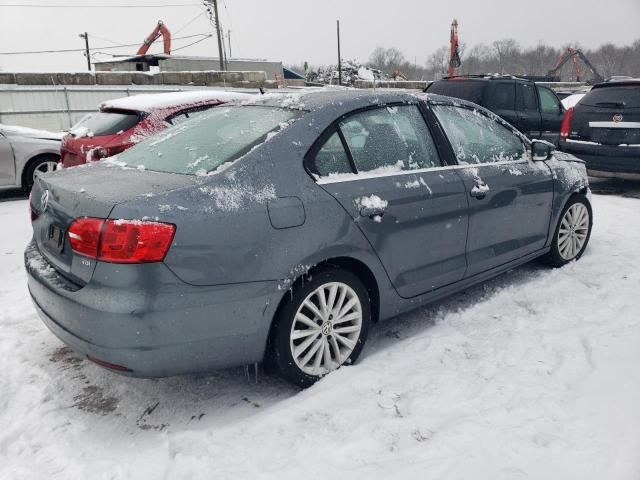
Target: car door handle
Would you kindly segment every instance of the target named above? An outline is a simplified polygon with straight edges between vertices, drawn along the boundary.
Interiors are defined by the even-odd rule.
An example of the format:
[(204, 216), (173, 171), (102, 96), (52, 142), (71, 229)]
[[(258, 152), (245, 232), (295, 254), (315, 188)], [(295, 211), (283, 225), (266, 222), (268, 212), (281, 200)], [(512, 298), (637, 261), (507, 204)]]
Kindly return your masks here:
[(475, 197), (473, 198), (481, 199), (485, 198), (487, 194), (490, 190), (489, 186), (484, 183), (476, 183), (470, 192), (470, 196)]
[(387, 208), (379, 206), (375, 206), (377, 207), (362, 207), (360, 210), (360, 215), (364, 217), (366, 217), (383, 216)]

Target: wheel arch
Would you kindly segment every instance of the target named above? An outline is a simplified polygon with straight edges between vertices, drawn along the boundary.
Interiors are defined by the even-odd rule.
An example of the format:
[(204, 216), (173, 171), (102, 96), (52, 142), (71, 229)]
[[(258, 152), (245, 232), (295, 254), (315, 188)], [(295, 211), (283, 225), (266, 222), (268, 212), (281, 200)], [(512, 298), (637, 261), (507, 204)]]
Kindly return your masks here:
[(25, 188), (27, 184), (27, 175), (31, 169), (31, 167), (35, 164), (40, 160), (48, 158), (54, 158), (59, 161), (61, 157), (59, 154), (52, 152), (44, 152), (31, 156), (25, 163), (23, 167), (20, 175), (21, 185)]
[(375, 276), (370, 267), (361, 260), (346, 256), (338, 256), (321, 261), (303, 273), (297, 276), (285, 293), (281, 297), (270, 321), (269, 328), (264, 356), (266, 358), (271, 347), (277, 319), (282, 309), (291, 297), (289, 292), (303, 284), (304, 281), (310, 278), (316, 273), (324, 269), (331, 268), (336, 268), (345, 270), (357, 276), (363, 283), (368, 292), (371, 306), (371, 319), (373, 323), (378, 321), (380, 314), (380, 288)]

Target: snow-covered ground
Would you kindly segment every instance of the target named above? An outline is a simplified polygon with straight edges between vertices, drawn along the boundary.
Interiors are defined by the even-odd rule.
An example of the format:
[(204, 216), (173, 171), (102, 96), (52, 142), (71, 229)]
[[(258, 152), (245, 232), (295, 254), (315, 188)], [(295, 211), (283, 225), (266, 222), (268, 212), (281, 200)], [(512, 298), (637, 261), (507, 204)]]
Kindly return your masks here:
[(129, 379), (103, 370), (65, 348), (38, 320), (27, 294), (21, 254), (30, 234), (26, 200), (0, 202), (0, 433), (0, 479), (137, 479), (371, 478), (639, 480), (640, 472), (640, 199), (594, 196), (595, 224), (591, 245), (581, 261), (553, 271), (533, 263), (440, 303), (376, 326), (359, 364), (335, 372), (307, 391), (299, 391), (275, 378), (261, 376), (248, 382), (242, 368), (209, 375), (155, 380)]

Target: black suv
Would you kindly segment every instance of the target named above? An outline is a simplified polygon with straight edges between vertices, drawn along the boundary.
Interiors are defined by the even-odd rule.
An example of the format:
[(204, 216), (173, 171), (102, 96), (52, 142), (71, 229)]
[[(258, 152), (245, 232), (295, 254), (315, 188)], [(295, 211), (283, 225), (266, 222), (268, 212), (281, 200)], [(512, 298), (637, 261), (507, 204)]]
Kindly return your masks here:
[(432, 83), (425, 88), (425, 92), (460, 98), (473, 102), (490, 110), (504, 119), (531, 139), (543, 139), (558, 145), (560, 129), (565, 110), (555, 93), (549, 88), (538, 85), (532, 81), (510, 76), (498, 76), (494, 75), (476, 76), (467, 76), (447, 77)]
[(640, 179), (640, 78), (596, 84), (579, 102), (576, 106), (568, 110), (562, 126), (560, 148), (586, 161), (588, 170), (590, 175), (635, 179)]

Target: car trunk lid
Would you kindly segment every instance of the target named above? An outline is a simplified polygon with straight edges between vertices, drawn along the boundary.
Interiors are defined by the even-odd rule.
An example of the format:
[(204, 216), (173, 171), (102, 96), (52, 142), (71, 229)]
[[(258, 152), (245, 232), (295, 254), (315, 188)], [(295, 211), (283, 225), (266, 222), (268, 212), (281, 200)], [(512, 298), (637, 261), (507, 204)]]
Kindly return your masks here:
[(79, 167), (38, 177), (32, 190), (30, 205), (33, 223), (34, 239), (41, 254), (57, 271), (68, 279), (82, 286), (90, 280), (95, 266), (95, 260), (75, 253), (71, 248), (67, 234), (70, 225), (75, 219), (83, 217), (108, 218), (115, 205), (132, 200), (141, 196), (152, 196), (159, 193), (191, 185), (196, 181), (193, 176), (161, 173), (120, 167), (112, 163), (103, 162), (84, 167)]

